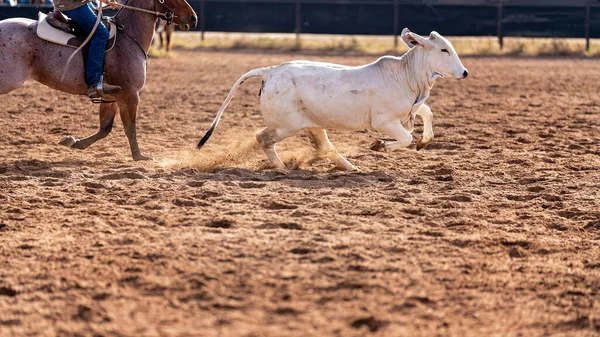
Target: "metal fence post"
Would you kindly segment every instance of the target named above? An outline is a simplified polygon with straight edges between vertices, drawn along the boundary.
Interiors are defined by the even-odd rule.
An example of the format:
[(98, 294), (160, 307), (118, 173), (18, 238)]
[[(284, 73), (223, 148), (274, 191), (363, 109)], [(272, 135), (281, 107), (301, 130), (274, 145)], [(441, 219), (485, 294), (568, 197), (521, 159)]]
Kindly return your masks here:
[(301, 0), (296, 0), (296, 10), (295, 14), (296, 18), (296, 41), (298, 42), (300, 38), (301, 20), (301, 12), (300, 14), (301, 8)]
[(586, 47), (586, 51), (590, 52), (590, 23), (591, 7), (589, 3), (589, 1), (586, 7), (585, 29)]
[(502, 22), (503, 18), (503, 0), (498, 0), (498, 6), (497, 27), (497, 33), (499, 45), (501, 51), (503, 48), (503, 26)]
[(394, 16), (393, 20), (394, 20), (393, 24), (394, 44), (394, 49), (397, 49), (398, 45), (398, 27), (399, 29), (398, 14), (399, 10), (398, 5), (398, 0), (394, 0), (394, 10), (393, 14)]
[(200, 22), (201, 36), (201, 40), (204, 41), (205, 37), (204, 38), (205, 32), (205, 2), (204, 0), (200, 0)]

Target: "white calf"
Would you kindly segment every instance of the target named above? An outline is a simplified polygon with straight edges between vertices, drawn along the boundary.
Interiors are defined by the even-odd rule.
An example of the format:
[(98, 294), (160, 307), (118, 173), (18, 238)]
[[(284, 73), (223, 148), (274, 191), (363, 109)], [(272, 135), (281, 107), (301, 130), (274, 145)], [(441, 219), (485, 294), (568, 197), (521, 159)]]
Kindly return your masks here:
[(365, 129), (374, 129), (392, 136), (397, 141), (389, 142), (380, 141), (371, 148), (377, 150), (403, 148), (411, 144), (415, 115), (421, 116), (424, 123), (423, 137), (417, 142), (417, 149), (424, 147), (433, 139), (432, 112), (425, 102), (436, 79), (440, 77), (451, 76), (462, 79), (467, 77), (468, 73), (450, 42), (436, 32), (432, 32), (427, 39), (404, 28), (401, 38), (411, 49), (401, 57), (385, 56), (370, 64), (354, 67), (327, 63), (304, 61), (294, 61), (271, 67), (255, 69), (242, 76), (234, 85), (224, 102), (210, 128), (198, 144), (199, 149), (209, 139), (237, 88), (247, 79), (253, 77), (263, 77), (263, 85), (260, 91), (261, 110), (267, 127), (257, 133), (256, 137), (269, 159), (279, 168), (286, 168), (275, 151), (275, 144), (305, 129), (314, 147), (323, 155), (326, 151), (338, 166), (347, 170), (357, 169), (336, 151), (327, 136), (326, 129), (352, 130)]

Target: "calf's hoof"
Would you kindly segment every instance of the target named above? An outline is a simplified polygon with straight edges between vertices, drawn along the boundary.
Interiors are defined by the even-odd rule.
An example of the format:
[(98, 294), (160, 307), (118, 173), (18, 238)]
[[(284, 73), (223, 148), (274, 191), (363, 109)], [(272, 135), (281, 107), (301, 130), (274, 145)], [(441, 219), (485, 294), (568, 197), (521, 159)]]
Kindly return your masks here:
[(371, 145), (370, 149), (374, 151), (382, 152), (385, 150), (386, 146), (386, 142), (382, 140), (377, 140)]
[(416, 146), (416, 150), (418, 151), (426, 147), (430, 142), (431, 141), (424, 142), (421, 137), (420, 139), (418, 139)]
[(58, 144), (71, 148), (76, 142), (78, 140), (71, 136), (64, 136), (58, 143)]

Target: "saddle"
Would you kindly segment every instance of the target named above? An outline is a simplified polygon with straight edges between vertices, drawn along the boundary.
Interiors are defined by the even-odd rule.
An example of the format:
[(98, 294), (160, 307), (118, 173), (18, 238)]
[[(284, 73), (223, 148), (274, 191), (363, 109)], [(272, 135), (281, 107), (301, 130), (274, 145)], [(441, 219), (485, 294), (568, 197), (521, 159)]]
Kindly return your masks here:
[[(74, 48), (78, 48), (85, 40), (89, 34), (79, 27), (73, 22), (65, 17), (61, 12), (51, 12), (47, 15), (43, 13), (39, 12), (39, 21), (37, 29), (37, 35), (42, 39), (57, 44)], [(104, 18), (102, 21), (109, 30), (109, 40), (106, 46), (106, 52), (110, 51), (115, 46), (117, 27), (114, 22)]]

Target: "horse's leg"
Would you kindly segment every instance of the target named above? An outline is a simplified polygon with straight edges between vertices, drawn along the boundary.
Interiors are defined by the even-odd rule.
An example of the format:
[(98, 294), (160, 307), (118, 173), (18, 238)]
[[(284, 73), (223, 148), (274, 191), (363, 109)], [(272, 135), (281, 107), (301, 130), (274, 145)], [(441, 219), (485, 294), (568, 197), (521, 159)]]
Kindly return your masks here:
[(15, 55), (9, 55), (9, 57), (3, 57), (0, 63), (0, 94), (5, 94), (10, 92), (23, 86), (24, 82), (28, 79), (29, 70), (27, 65), (14, 57)]
[(64, 137), (60, 140), (59, 144), (69, 147), (77, 149), (85, 149), (99, 140), (104, 138), (111, 132), (115, 116), (118, 110), (118, 105), (115, 103), (102, 103), (100, 106), (100, 110), (99, 114), (100, 120), (100, 126), (97, 132), (90, 136), (83, 139), (77, 139), (71, 136)]
[(173, 32), (173, 26), (169, 26), (165, 29), (166, 39), (166, 51), (169, 52), (171, 48), (171, 40)]
[(141, 160), (151, 160), (152, 158), (143, 155), (140, 150), (138, 145), (136, 131), (136, 120), (137, 110), (139, 102), (139, 98), (138, 94), (133, 94), (118, 101), (121, 119), (123, 123), (125, 133), (128, 139), (133, 159), (136, 161)]
[(162, 31), (158, 33), (160, 40), (160, 45), (159, 49), (163, 49), (163, 44), (164, 46), (163, 39), (163, 32), (165, 31)]

